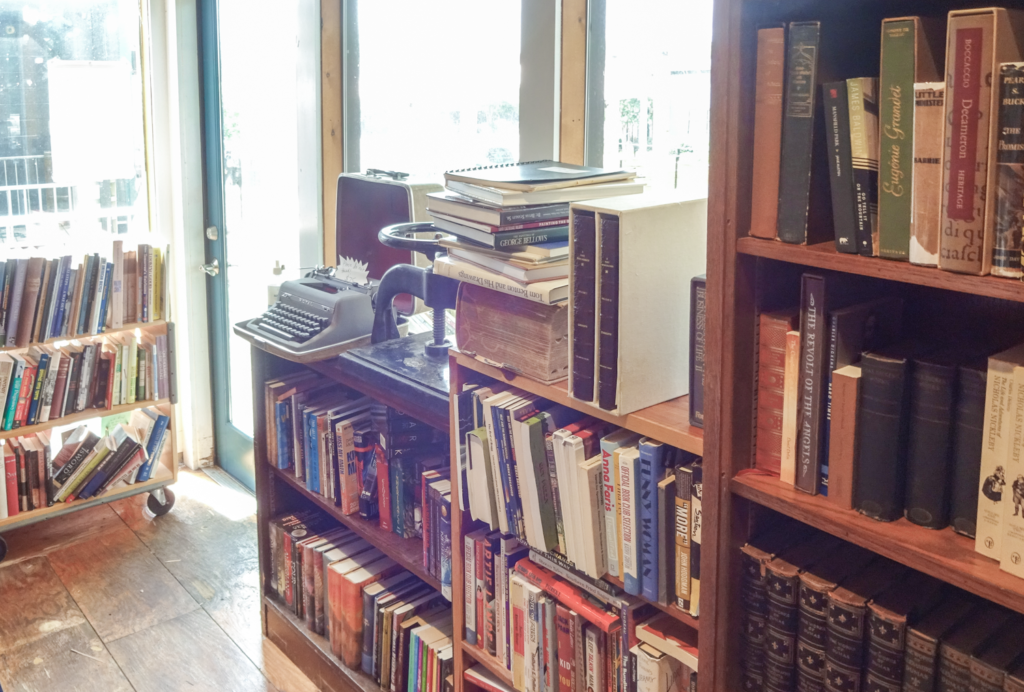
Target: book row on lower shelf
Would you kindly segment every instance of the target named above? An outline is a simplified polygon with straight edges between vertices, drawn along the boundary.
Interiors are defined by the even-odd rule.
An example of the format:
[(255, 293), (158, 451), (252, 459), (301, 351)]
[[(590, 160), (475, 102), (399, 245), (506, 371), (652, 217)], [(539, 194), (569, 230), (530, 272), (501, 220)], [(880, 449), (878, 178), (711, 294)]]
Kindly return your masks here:
[(668, 606), (671, 602), (695, 617), (699, 615), (702, 467), (701, 458), (501, 383), (487, 386), (468, 385), (457, 401), (462, 450), (461, 507), (504, 539), (507, 535), (596, 581), (607, 575), (622, 580), (626, 593)]
[(154, 477), (169, 436), (174, 433), (168, 428), (170, 418), (154, 408), (142, 408), (132, 411), (125, 421), (111, 425), (108, 430), (99, 435), (84, 424), (55, 436), (48, 431), (0, 440), (0, 457), (3, 463), (5, 484), (0, 495), (0, 520), (58, 504), (97, 497), (120, 484), (128, 485), (146, 482)]
[(900, 297), (873, 298), (869, 283), (852, 292), (848, 277), (806, 273), (802, 277), (800, 306), (760, 314), (758, 328), (757, 428), (755, 466), (804, 492), (827, 495), (829, 502), (881, 521), (905, 520), (929, 529), (951, 528), (975, 540), (977, 552), (999, 561), (1002, 569), (1024, 578), (1020, 555), (1024, 554), (1024, 436), (1024, 344), (992, 355), (993, 345), (976, 346), (954, 334), (946, 342), (919, 338), (907, 328), (910, 304)]
[(423, 567), (440, 582), (445, 595), (451, 598), (451, 495), (449, 461), (446, 436), (434, 428), (360, 394), (324, 381), (315, 372), (306, 371), (266, 382), (265, 387), (268, 416), (268, 459), (278, 469), (290, 469), (306, 488), (339, 508), (342, 514), (357, 514), (406, 539), (423, 539)]
[(836, 692), (952, 692), (956, 691), (1017, 692), (1024, 689), (1024, 617), (882, 557), (801, 524), (782, 522), (748, 542), (741, 550), (743, 625), (740, 654), (745, 692), (809, 690)]
[(134, 403), (138, 401), (154, 401), (170, 396), (170, 359), (168, 335), (142, 332), (140, 336), (126, 332), (82, 343), (76, 340), (60, 346), (35, 345), (23, 352), (0, 353), (0, 429), (7, 430), (49, 422), (88, 409), (110, 410), (114, 406)]
[(382, 688), (394, 692), (440, 691), (443, 681), (454, 673), (451, 606), (442, 595), (355, 533), (318, 510), (306, 510), (272, 519), (270, 526), (270, 591), (313, 632), (328, 639), (332, 653), (348, 668), (367, 674)]
[(147, 244), (140, 244), (136, 250), (124, 252), (123, 241), (114, 241), (110, 260), (97, 254), (87, 255), (76, 266), (72, 254), (50, 260), (38, 258), (0, 260), (0, 347), (23, 347), (56, 338), (72, 338), (82, 335), (96, 335), (108, 329), (121, 329), (125, 324), (154, 322), (163, 316), (168, 248), (166, 252)]
[[(540, 564), (546, 560), (511, 537), (481, 529), (465, 536), (465, 640), (508, 671), (514, 688), (520, 692), (577, 691), (617, 692), (696, 689), (697, 655), (696, 632), (669, 615), (658, 613), (652, 605), (615, 591), (598, 588), (568, 574), (566, 578)], [(669, 687), (649, 687), (651, 680), (669, 681)]]

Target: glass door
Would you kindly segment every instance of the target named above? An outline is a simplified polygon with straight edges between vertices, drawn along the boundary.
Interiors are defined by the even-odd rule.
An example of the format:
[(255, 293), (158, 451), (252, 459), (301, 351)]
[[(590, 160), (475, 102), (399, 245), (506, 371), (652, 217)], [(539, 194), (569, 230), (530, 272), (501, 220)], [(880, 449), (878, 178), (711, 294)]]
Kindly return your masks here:
[(273, 288), (319, 264), (322, 246), (319, 97), (319, 0), (282, 3), (277, 0), (200, 0), (202, 46), (206, 235), (210, 332), (217, 463), (246, 486), (254, 488), (253, 441), (253, 401), (249, 344), (232, 333), (232, 325), (259, 315), (270, 305)]

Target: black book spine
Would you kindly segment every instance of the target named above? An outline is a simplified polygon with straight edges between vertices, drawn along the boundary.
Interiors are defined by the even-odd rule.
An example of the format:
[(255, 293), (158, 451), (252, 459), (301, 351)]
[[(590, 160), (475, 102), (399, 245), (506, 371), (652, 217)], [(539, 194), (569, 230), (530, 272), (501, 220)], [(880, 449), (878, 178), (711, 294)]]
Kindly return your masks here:
[(908, 360), (866, 352), (862, 357), (862, 390), (858, 412), (856, 473), (854, 502), (856, 509), (867, 516), (882, 521), (894, 521), (903, 515), (908, 428), (907, 381)]
[(77, 352), (72, 354), (72, 361), (70, 366), (68, 376), (69, 380), (68, 391), (64, 399), (62, 416), (75, 412), (76, 408), (77, 395), (81, 377), (82, 361), (82, 352)]
[(910, 385), (910, 417), (907, 458), (905, 516), (909, 521), (928, 528), (939, 529), (948, 525), (950, 458), (952, 431), (952, 419), (956, 380), (956, 365), (918, 360), (914, 362)]
[(787, 69), (785, 85), (779, 193), (778, 238), (784, 242), (801, 244), (807, 241), (811, 177), (820, 23), (815, 22), (793, 22), (789, 27), (787, 46)]
[(744, 692), (759, 692), (764, 689), (765, 669), (765, 642), (767, 631), (768, 598), (766, 580), (762, 562), (750, 555), (743, 553), (741, 567), (742, 573), (741, 594), (744, 612), (744, 619), (741, 664), (743, 672), (742, 685)]
[(39, 479), (37, 455), (36, 451), (23, 450), (23, 456), (26, 472), (26, 490), (28, 498), (29, 510), (39, 509), (38, 499)]
[(704, 389), (706, 326), (706, 275), (692, 278), (690, 297), (691, 302), (690, 311), (689, 393), (689, 421), (692, 426), (703, 428), (704, 420)]
[(826, 656), (824, 683), (825, 689), (834, 692), (860, 692), (865, 656), (865, 607), (835, 601), (829, 597), (828, 610)]
[(567, 218), (569, 213), (569, 204), (565, 203), (536, 208), (509, 209), (499, 212), (499, 225), (509, 225), (513, 224), (537, 222)]
[(955, 531), (973, 538), (976, 534), (978, 492), (983, 441), (984, 406), (986, 393), (987, 373), (984, 367), (961, 366), (958, 370), (956, 403), (954, 419), (952, 448), (951, 523)]
[(781, 574), (769, 568), (767, 572), (768, 614), (765, 653), (765, 689), (775, 692), (792, 692), (796, 682), (795, 653), (799, 614), (798, 601), (800, 581), (797, 573)]
[(573, 342), (572, 383), (572, 395), (576, 398), (588, 402), (594, 400), (595, 386), (596, 306), (596, 236), (595, 217), (592, 212), (573, 211), (573, 256), (572, 260), (573, 312), (572, 337)]
[[(850, 134), (856, 220), (856, 237), (859, 254), (869, 256), (874, 254), (874, 238), (877, 233), (879, 167), (877, 141), (872, 151), (867, 129), (878, 125), (877, 80), (851, 79), (848, 83), (848, 97), (853, 106), (850, 116)], [(874, 86), (868, 88), (867, 81), (873, 82)]]
[(918, 634), (911, 628), (907, 635), (904, 666), (903, 689), (907, 692), (934, 692), (936, 679), (938, 656), (938, 644), (936, 640)]
[(820, 467), (824, 405), (823, 396), (824, 361), (826, 356), (827, 312), (825, 304), (825, 279), (819, 275), (804, 274), (802, 279), (800, 319), (801, 325), (800, 383), (797, 426), (798, 430), (797, 451), (796, 488), (813, 495), (818, 492), (821, 471)]
[(568, 239), (568, 225), (544, 227), (514, 231), (507, 231), (492, 234), (494, 239), (494, 247), (498, 249), (509, 248), (551, 242), (560, 242)]
[(53, 301), (53, 291), (58, 272), (60, 259), (51, 260), (45, 292), (41, 292), (40, 298), (43, 302), (43, 309), (39, 316), (39, 323), (34, 328), (38, 341), (44, 341), (49, 338), (48, 332), (49, 324), (47, 317), (51, 309)]
[(828, 611), (828, 592), (814, 588), (802, 581), (799, 592), (799, 614), (796, 650), (797, 668), (797, 683), (796, 688), (798, 692), (820, 692), (824, 686), (824, 681), (828, 635), (827, 619)]
[(500, 538), (497, 534), (493, 534), (486, 539), (484, 547), (484, 572), (485, 592), (484, 596), (485, 618), (485, 629), (484, 636), (485, 650), (493, 656), (496, 651), (496, 606), (496, 578), (495, 574), (497, 559), (500, 554)]
[(27, 464), (24, 449), (17, 447), (14, 449), (16, 462), (18, 491), (19, 497), (19, 508), (21, 512), (25, 512), (29, 511), (29, 493), (27, 469)]
[(824, 108), (834, 228), (836, 249), (840, 252), (854, 254), (858, 252), (856, 237), (857, 225), (852, 155), (850, 135), (849, 108), (846, 81), (840, 81), (823, 84), (823, 104)]
[(600, 220), (600, 254), (598, 362), (598, 404), (603, 409), (613, 411), (616, 407), (617, 396), (618, 358), (619, 295), (619, 217), (601, 215)]
[(1024, 209), (1024, 128), (1020, 127), (1024, 119), (1024, 65), (1011, 63), (1000, 65), (1000, 106), (998, 112), (996, 171), (997, 182), (994, 244), (992, 261), (993, 275), (1015, 278), (1021, 278), (1021, 238), (1020, 219)]
[(901, 692), (903, 679), (905, 660), (904, 656), (906, 625), (906, 619), (894, 621), (880, 617), (877, 613), (871, 612), (868, 616), (868, 624), (869, 634), (866, 671), (864, 685), (864, 692)]
[(936, 687), (937, 692), (968, 692), (971, 688), (970, 662), (971, 658), (970, 652), (959, 650), (942, 643), (939, 649), (938, 675)]

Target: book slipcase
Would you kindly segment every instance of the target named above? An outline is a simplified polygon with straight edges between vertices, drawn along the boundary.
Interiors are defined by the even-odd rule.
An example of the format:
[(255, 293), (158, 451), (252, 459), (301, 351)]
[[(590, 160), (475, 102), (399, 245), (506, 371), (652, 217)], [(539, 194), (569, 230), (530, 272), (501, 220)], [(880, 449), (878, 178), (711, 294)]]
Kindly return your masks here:
[[(919, 15), (942, 18), (950, 11), (982, 4), (962, 2), (833, 3), (823, 0), (801, 3), (762, 3), (755, 0), (716, 0), (714, 12), (708, 236), (705, 425), (704, 543), (713, 553), (703, 567), (713, 571), (718, 587), (702, 604), (700, 690), (743, 690), (742, 665), (749, 642), (743, 637), (745, 587), (751, 552), (740, 552), (749, 539), (767, 536), (790, 520), (891, 560), (893, 576), (904, 566), (1018, 613), (1024, 613), (1024, 581), (1000, 570), (999, 563), (975, 552), (974, 540), (947, 529), (927, 530), (903, 518), (889, 522), (877, 521), (817, 494), (807, 494), (766, 473), (752, 473), (756, 449), (758, 316), (799, 302), (801, 275), (809, 271), (853, 285), (855, 302), (872, 299), (871, 286), (904, 299), (907, 332), (925, 340), (948, 342), (951, 334), (973, 330), (992, 354), (1020, 341), (1024, 324), (1024, 284), (998, 277), (951, 273), (902, 261), (837, 252), (831, 228), (809, 227), (810, 243), (799, 245), (750, 236), (763, 219), (754, 218), (751, 201), (760, 182), (755, 178), (754, 133), (758, 30), (794, 22), (821, 22), (821, 60), (827, 60), (828, 80), (879, 75), (880, 31), (885, 18)], [(998, 6), (1020, 9), (1023, 4), (1009, 1)]]

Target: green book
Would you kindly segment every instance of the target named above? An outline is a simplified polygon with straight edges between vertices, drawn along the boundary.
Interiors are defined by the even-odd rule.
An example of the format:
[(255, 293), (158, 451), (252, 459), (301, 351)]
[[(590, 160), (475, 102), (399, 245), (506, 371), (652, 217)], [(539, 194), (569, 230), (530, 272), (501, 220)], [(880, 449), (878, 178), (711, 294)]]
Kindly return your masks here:
[(916, 16), (883, 20), (881, 35), (881, 68), (879, 92), (879, 138), (878, 249), (881, 257), (909, 262), (913, 203), (912, 194), (913, 186), (914, 82), (939, 81), (939, 70), (927, 39), (932, 27)]

